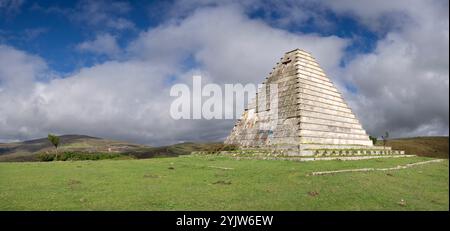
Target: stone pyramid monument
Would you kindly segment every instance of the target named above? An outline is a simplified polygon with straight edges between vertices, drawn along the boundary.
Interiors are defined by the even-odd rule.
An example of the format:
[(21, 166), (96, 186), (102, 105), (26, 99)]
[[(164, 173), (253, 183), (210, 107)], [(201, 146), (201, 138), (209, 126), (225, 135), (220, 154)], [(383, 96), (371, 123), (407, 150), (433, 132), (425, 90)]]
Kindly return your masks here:
[(320, 66), (311, 54), (298, 48), (286, 53), (276, 65), (258, 90), (256, 96), (250, 103), (226, 140), (224, 144), (233, 144), (239, 146), (241, 150), (255, 150), (289, 156), (305, 156), (374, 155), (405, 154), (399, 151), (394, 151), (389, 147), (373, 146), (372, 142), (364, 129), (333, 83), (326, 75)]

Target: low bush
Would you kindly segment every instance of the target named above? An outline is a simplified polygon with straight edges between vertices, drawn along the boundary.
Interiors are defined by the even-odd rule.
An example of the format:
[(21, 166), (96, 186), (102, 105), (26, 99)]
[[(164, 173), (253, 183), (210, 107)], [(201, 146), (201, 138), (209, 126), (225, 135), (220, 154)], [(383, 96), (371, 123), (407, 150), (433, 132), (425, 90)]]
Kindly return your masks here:
[(43, 153), (41, 153), (37, 155), (37, 159), (40, 161), (53, 161), (55, 157), (55, 154)]
[(369, 138), (372, 142), (374, 146), (377, 142), (377, 137), (371, 136), (369, 136)]
[(238, 150), (238, 146), (236, 145), (227, 144), (225, 145), (224, 146), (222, 150), (225, 151), (233, 151)]
[[(64, 151), (66, 152), (59, 153), (58, 156), (58, 161), (68, 161), (89, 160), (93, 160), (114, 159), (126, 159), (135, 158), (132, 156), (119, 153), (96, 153), (84, 152)], [(55, 153), (41, 153), (37, 155), (37, 159), (40, 161), (54, 161), (55, 159)]]
[(215, 144), (210, 146), (205, 150), (207, 153), (216, 154), (222, 151), (234, 151), (238, 149), (238, 146), (234, 145), (226, 144)]

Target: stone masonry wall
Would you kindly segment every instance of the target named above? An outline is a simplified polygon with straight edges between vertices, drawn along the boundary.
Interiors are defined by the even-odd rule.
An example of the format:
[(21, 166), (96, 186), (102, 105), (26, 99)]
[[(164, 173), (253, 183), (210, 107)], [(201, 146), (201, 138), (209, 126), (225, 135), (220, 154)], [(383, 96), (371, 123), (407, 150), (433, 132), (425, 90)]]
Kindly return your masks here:
[(237, 122), (225, 143), (238, 145), (242, 147), (264, 147), (290, 145), (298, 146), (311, 144), (330, 145), (354, 145), (371, 147), (372, 143), (356, 117), (332, 82), (326, 75), (314, 58), (307, 52), (297, 49), (286, 53), (275, 66), (258, 91), (257, 96), (248, 106), (241, 118)]

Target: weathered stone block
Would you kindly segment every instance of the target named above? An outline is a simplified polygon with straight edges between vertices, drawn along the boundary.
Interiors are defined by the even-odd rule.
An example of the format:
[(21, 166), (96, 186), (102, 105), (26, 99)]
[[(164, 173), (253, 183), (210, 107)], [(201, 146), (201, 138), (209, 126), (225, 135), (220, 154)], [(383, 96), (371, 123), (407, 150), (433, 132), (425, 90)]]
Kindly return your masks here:
[[(263, 153), (274, 155), (301, 156), (322, 156), (377, 155), (404, 154), (404, 151), (392, 151), (390, 147), (375, 147), (356, 117), (345, 101), (341, 94), (319, 65), (311, 54), (302, 50), (296, 49), (286, 53), (277, 64), (258, 90), (258, 98), (251, 101), (241, 117), (224, 143), (238, 145), (242, 147), (255, 148)], [(267, 84), (277, 84), (277, 91), (270, 91)], [(264, 108), (270, 106), (268, 110), (259, 111), (258, 108)]]

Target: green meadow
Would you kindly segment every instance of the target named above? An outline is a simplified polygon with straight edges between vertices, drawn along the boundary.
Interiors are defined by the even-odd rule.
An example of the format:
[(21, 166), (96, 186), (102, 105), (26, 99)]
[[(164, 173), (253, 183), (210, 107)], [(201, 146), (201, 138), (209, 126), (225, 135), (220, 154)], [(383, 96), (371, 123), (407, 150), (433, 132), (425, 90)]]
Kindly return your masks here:
[(327, 161), (299, 162), (276, 160), (237, 160), (230, 157), (215, 155), (204, 156), (196, 155), (188, 155), (179, 157), (121, 160), (38, 162), (18, 162), (0, 163), (0, 210), (449, 210), (449, 179), (448, 158), (441, 162), (424, 164), (405, 169), (385, 171), (351, 172), (314, 176), (308, 174), (317, 171), (322, 171), (364, 168), (384, 168), (430, 160), (428, 157), (388, 158), (352, 161)]

